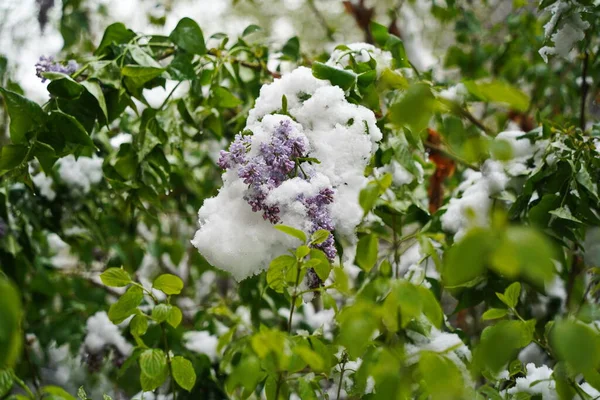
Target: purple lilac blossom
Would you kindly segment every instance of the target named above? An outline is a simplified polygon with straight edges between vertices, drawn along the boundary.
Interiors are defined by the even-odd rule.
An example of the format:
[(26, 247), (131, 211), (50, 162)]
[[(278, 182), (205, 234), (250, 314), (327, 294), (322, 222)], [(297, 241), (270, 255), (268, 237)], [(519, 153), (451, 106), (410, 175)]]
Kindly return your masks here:
[[(321, 229), (332, 231), (334, 230), (334, 226), (328, 205), (332, 203), (334, 194), (333, 190), (329, 188), (321, 189), (318, 194), (312, 197), (301, 199), (307, 210), (307, 214), (312, 223), (312, 226), (310, 232), (311, 234)], [(337, 253), (335, 246), (333, 235), (331, 233), (325, 241), (314, 247), (321, 249), (327, 256), (330, 260), (334, 259)]]
[[(252, 158), (246, 158), (250, 145), (250, 140), (248, 136), (237, 135), (227, 151), (221, 151), (217, 164), (224, 169), (237, 168), (238, 176), (249, 188), (244, 200), (249, 204), (254, 212), (262, 212), (263, 219), (268, 220), (273, 224), (280, 222), (280, 208), (276, 205), (269, 205), (265, 203), (269, 192), (278, 187), (286, 180), (293, 177), (292, 173), (296, 168), (298, 158), (306, 157), (307, 150), (301, 138), (290, 137), (292, 126), (290, 120), (285, 120), (276, 128), (270, 142), (260, 144), (258, 155)], [(313, 197), (306, 198), (302, 196), (298, 199), (304, 204), (311, 222), (311, 234), (322, 228), (333, 232), (334, 226), (328, 207), (333, 201), (334, 190), (325, 188)], [(328, 258), (333, 260), (336, 255), (333, 236), (331, 233), (327, 240), (316, 247), (324, 251)], [(310, 181), (310, 176), (305, 176), (303, 172), (298, 170), (295, 175)]]
[(79, 67), (78, 63), (73, 60), (69, 60), (66, 65), (56, 62), (55, 62), (53, 57), (49, 56), (50, 57), (41, 56), (39, 60), (35, 65), (36, 69), (36, 76), (42, 79), (42, 83), (47, 80), (42, 74), (46, 72), (53, 72), (62, 73), (68, 75), (75, 73)]

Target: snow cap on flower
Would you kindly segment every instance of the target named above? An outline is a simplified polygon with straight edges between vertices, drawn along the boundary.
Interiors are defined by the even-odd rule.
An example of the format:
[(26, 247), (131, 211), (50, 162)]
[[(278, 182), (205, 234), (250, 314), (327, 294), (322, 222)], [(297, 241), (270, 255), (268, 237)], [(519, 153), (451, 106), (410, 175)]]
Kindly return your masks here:
[[(359, 191), (368, 183), (363, 173), (382, 136), (372, 110), (347, 102), (342, 89), (325, 81), (314, 78), (310, 69), (301, 67), (270, 84), (263, 86), (254, 108), (250, 111), (245, 132), (251, 131), (252, 135), (238, 135), (228, 150), (221, 153), (218, 164), (225, 169), (223, 176), (224, 184), (216, 197), (206, 200), (199, 212), (199, 228), (192, 242), (212, 265), (230, 272), (238, 281), (266, 269), (271, 260), (299, 244), (298, 240), (274, 229), (273, 225), (279, 223), (300, 229), (309, 234), (319, 229), (335, 230), (341, 235), (352, 238), (363, 213), (358, 201)], [(331, 259), (336, 254), (332, 236), (320, 246)], [(288, 115), (280, 115), (283, 95), (287, 100)], [(306, 158), (315, 158), (318, 162), (309, 162)]]

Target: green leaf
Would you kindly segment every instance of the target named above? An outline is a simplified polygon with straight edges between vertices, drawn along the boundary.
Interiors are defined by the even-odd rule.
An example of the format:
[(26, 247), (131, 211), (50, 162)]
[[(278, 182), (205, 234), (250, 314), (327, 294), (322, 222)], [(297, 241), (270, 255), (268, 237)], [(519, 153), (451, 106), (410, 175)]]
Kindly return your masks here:
[(434, 400), (467, 398), (465, 391), (465, 382), (461, 371), (455, 363), (442, 355), (437, 354), (431, 351), (421, 351), (419, 359), (419, 371), (424, 384), (425, 389), (429, 395), (429, 399)]
[(128, 45), (127, 48), (131, 56), (135, 62), (141, 66), (147, 67), (162, 68), (161, 64), (157, 61), (147, 52), (138, 46), (136, 45)]
[(582, 221), (573, 216), (570, 210), (566, 207), (561, 207), (554, 210), (549, 211), (549, 214), (555, 215), (559, 218), (567, 220), (578, 223), (582, 223)]
[(415, 136), (427, 127), (430, 120), (433, 115), (435, 106), (435, 98), (429, 85), (422, 83), (418, 83), (410, 86), (406, 91), (404, 95), (398, 102), (391, 106), (390, 111), (390, 120), (397, 125), (409, 127)]
[(417, 286), (417, 290), (419, 294), (419, 299), (421, 303), (421, 308), (422, 312), (429, 320), (435, 327), (439, 329), (442, 325), (443, 319), (443, 312), (439, 303), (432, 292), (428, 289), (423, 286)]
[(311, 244), (316, 245), (322, 244), (324, 241), (328, 239), (331, 234), (331, 232), (327, 230), (323, 229), (322, 229), (315, 231), (311, 236)]
[(378, 46), (383, 47), (386, 43), (390, 35), (386, 26), (377, 23), (371, 20), (370, 27), (373, 38)]
[(170, 295), (179, 294), (183, 288), (183, 281), (177, 276), (170, 274), (162, 274), (155, 279), (153, 283), (153, 288), (163, 291), (165, 294)]
[(285, 277), (287, 269), (292, 267), (296, 265), (296, 258), (289, 255), (281, 255), (271, 261), (269, 268), (267, 272), (267, 285), (277, 292), (282, 293), (285, 286)]
[(282, 48), (281, 53), (283, 54), (282, 59), (293, 61), (297, 61), (300, 57), (300, 43), (298, 37), (294, 36), (287, 41)]
[(95, 81), (89, 80), (84, 81), (80, 84), (97, 100), (98, 106), (107, 121), (108, 119), (108, 112), (105, 98), (101, 87), (99, 83)]
[(356, 252), (356, 261), (359, 267), (365, 271), (368, 272), (373, 268), (377, 261), (378, 253), (378, 240), (377, 236), (373, 234), (369, 234), (364, 236), (359, 239)]
[(374, 207), (379, 196), (380, 191), (377, 182), (370, 182), (365, 188), (360, 191), (359, 196), (359, 203), (364, 211), (365, 215)]
[(306, 234), (302, 231), (292, 227), (279, 224), (281, 225), (277, 225), (273, 226), (278, 230), (285, 233), (298, 239), (303, 243), (307, 242)]
[(92, 400), (90, 399), (89, 399), (87, 394), (83, 386), (80, 386), (77, 392), (77, 395), (80, 400)]
[(141, 353), (139, 360), (140, 367), (142, 371), (147, 377), (152, 378), (160, 377), (164, 373), (167, 368), (167, 362), (165, 354), (162, 350), (158, 349), (147, 349)]
[(394, 68), (413, 68), (409, 61), (406, 52), (403, 42), (400, 38), (392, 34), (390, 34), (388, 39), (384, 47), (392, 54), (394, 61)]
[(131, 321), (129, 326), (131, 334), (134, 336), (141, 336), (145, 334), (148, 328), (148, 322), (146, 316), (142, 315), (136, 315)]
[(132, 283), (131, 277), (124, 269), (120, 268), (109, 268), (100, 274), (100, 278), (103, 284), (110, 287), (121, 287), (126, 286)]
[(173, 377), (177, 383), (181, 387), (189, 392), (193, 389), (196, 381), (196, 375), (195, 371), (191, 362), (183, 357), (177, 356), (172, 359), (172, 365)]
[(600, 336), (597, 331), (588, 326), (581, 323), (570, 320), (565, 320), (561, 321), (557, 321), (550, 332), (550, 344), (558, 359), (566, 361), (576, 372), (584, 373), (589, 370), (597, 369), (600, 365)]
[[(373, 304), (360, 302), (343, 309), (337, 315), (337, 319), (340, 327), (339, 334), (336, 341), (341, 345), (345, 347), (351, 358), (361, 357), (364, 352), (371, 342), (370, 338), (379, 325), (379, 319), (373, 311)], [(335, 268), (334, 271), (340, 269), (342, 268)], [(361, 337), (361, 341), (356, 339)]]
[(45, 395), (51, 395), (49, 396), (42, 396), (42, 398), (48, 398), (54, 400), (76, 400), (75, 398), (61, 387), (49, 385), (50, 386), (45, 386), (41, 388), (40, 392)]
[(490, 82), (484, 82), (476, 83), (472, 81), (466, 81), (464, 84), (468, 91), (473, 95), (484, 101), (502, 103), (506, 104), (515, 110), (523, 112), (528, 111), (530, 100), (529, 96), (522, 91), (505, 82), (495, 80)]
[(176, 306), (171, 306), (167, 319), (167, 323), (173, 327), (173, 328), (177, 328), (181, 322), (183, 317), (182, 312), (180, 308)]
[(216, 105), (221, 108), (233, 108), (243, 103), (238, 97), (236, 97), (228, 88), (218, 86), (218, 87), (213, 88), (213, 98), (216, 99)]
[(65, 141), (68, 143), (76, 144), (96, 148), (90, 136), (81, 123), (72, 116), (59, 111), (52, 111), (49, 117), (48, 124), (51, 130), (51, 135), (62, 135)]
[(307, 256), (310, 252), (310, 248), (309, 247), (305, 245), (300, 245), (296, 250), (296, 256), (298, 259), (302, 259)]
[(485, 265), (491, 246), (489, 238), (486, 231), (480, 230), (472, 230), (459, 242), (454, 244), (444, 255), (442, 273), (442, 279), (446, 288), (465, 287), (472, 287), (481, 281), (484, 277), (485, 269)]
[(23, 336), (20, 326), (22, 315), (22, 309), (20, 297), (17, 288), (0, 273), (0, 307), (0, 368), (8, 367), (12, 367), (21, 353), (22, 338)]
[(328, 277), (331, 271), (331, 265), (327, 257), (324, 252), (318, 249), (311, 249), (310, 255), (311, 259), (309, 262), (314, 260), (319, 262), (315, 263), (311, 263), (310, 267), (314, 269), (315, 272), (319, 277), (324, 282)]
[(163, 68), (147, 67), (136, 65), (127, 65), (122, 68), (121, 73), (123, 76), (128, 78), (128, 82), (131, 82), (134, 88), (141, 88), (146, 83), (162, 74), (164, 70)]
[(26, 161), (26, 157), (29, 150), (28, 146), (22, 145), (18, 145), (8, 144), (3, 146), (1, 150), (0, 163), (0, 171), (12, 169), (19, 166)]
[(521, 291), (521, 284), (518, 282), (514, 282), (505, 290), (504, 295), (506, 299), (509, 303), (508, 306), (512, 308), (515, 308), (519, 301), (519, 299)]
[(263, 29), (259, 26), (252, 24), (245, 28), (242, 34), (242, 37), (244, 37), (251, 34), (262, 30)]
[(47, 73), (43, 76), (52, 80), (47, 87), (48, 92), (52, 94), (53, 96), (68, 99), (78, 99), (85, 89), (82, 85), (74, 80), (69, 76), (64, 74), (52, 73)]
[(314, 62), (312, 65), (312, 70), (313, 74), (317, 79), (328, 80), (334, 85), (338, 86), (345, 91), (353, 87), (356, 83), (357, 79), (357, 75), (353, 72), (348, 70), (344, 70), (327, 65), (320, 62)]
[(98, 47), (94, 53), (96, 55), (103, 55), (109, 47), (113, 44), (123, 44), (127, 43), (132, 40), (135, 36), (134, 32), (126, 28), (124, 24), (120, 23), (115, 23), (109, 26), (108, 26), (104, 33), (103, 37)]
[(28, 133), (40, 126), (45, 122), (46, 114), (38, 104), (26, 98), (21, 95), (0, 87), (0, 92), (4, 99), (10, 118), (10, 136), (13, 143), (18, 144), (26, 142)]
[(160, 323), (166, 321), (169, 315), (172, 306), (165, 304), (162, 303), (157, 305), (152, 309), (152, 317), (156, 322)]
[(206, 48), (202, 31), (196, 22), (189, 18), (182, 18), (169, 37), (177, 46), (186, 51), (193, 54), (202, 55), (206, 53)]
[(13, 380), (12, 371), (9, 369), (0, 369), (0, 398), (3, 397), (9, 393), (13, 385)]
[(535, 319), (532, 323), (513, 320), (503, 320), (493, 326), (485, 328), (481, 336), (481, 340), (479, 344), (475, 349), (473, 357), (474, 366), (481, 371), (488, 371), (495, 374), (503, 368), (506, 368), (506, 364), (517, 356), (518, 350), (530, 343), (533, 338), (533, 333), (535, 326)]
[(301, 345), (297, 346), (293, 349), (294, 353), (300, 356), (304, 362), (308, 364), (313, 371), (318, 372), (322, 372), (325, 365), (325, 363), (322, 356), (307, 346)]
[(192, 80), (196, 78), (196, 73), (194, 69), (193, 61), (194, 55), (187, 53), (177, 53), (167, 68), (168, 73), (170, 74), (172, 79), (180, 81), (188, 80)]
[(138, 286), (131, 286), (119, 299), (119, 300), (110, 306), (108, 314), (109, 318), (113, 323), (118, 324), (134, 313), (141, 302), (143, 298), (143, 290)]
[(555, 273), (555, 268), (552, 260), (554, 256), (554, 252), (551, 244), (545, 236), (539, 232), (529, 227), (519, 226), (511, 226), (506, 231), (499, 241), (495, 244), (495, 248), (489, 259), (491, 268), (509, 279), (513, 279), (520, 275), (529, 279), (538, 285), (551, 280)]
[(168, 374), (168, 370), (165, 368), (162, 373), (158, 376), (154, 377), (149, 376), (143, 372), (140, 375), (140, 383), (143, 391), (152, 391), (156, 389), (162, 385), (166, 381)]
[(492, 308), (490, 309), (489, 309), (483, 313), (482, 318), (484, 320), (488, 320), (501, 318), (507, 315), (508, 311), (508, 310), (504, 309)]

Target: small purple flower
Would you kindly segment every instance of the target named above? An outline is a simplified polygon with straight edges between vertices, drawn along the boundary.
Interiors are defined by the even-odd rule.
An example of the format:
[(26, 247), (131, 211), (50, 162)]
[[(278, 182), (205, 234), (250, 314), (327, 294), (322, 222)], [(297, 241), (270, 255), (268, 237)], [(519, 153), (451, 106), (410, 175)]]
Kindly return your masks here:
[(239, 133), (235, 138), (234, 142), (232, 142), (228, 151), (221, 150), (219, 159), (217, 163), (219, 167), (223, 169), (227, 169), (231, 168), (234, 164), (245, 164), (245, 156), (250, 145), (250, 138), (247, 136), (243, 136)]
[(264, 173), (265, 165), (257, 162), (251, 162), (239, 168), (238, 175), (246, 184), (251, 185), (257, 183), (259, 184), (262, 183), (262, 178)]
[[(312, 197), (301, 199), (306, 208), (308, 216), (312, 223), (310, 233), (313, 233), (318, 230), (323, 229), (331, 232), (335, 229), (328, 205), (332, 203), (334, 194), (333, 190), (329, 188), (325, 188), (320, 190), (318, 194)], [(331, 261), (334, 259), (337, 253), (332, 233), (328, 238), (322, 243), (315, 246), (323, 251)]]
[[(258, 148), (258, 154), (251, 158), (248, 155), (251, 143), (250, 137), (238, 134), (230, 146), (228, 151), (221, 151), (218, 164), (222, 169), (231, 169), (236, 168), (238, 176), (249, 187), (243, 199), (249, 204), (253, 212), (261, 212), (264, 219), (276, 224), (280, 222), (280, 206), (276, 204), (266, 204), (266, 200), (270, 191), (278, 187), (286, 180), (296, 176), (309, 181), (311, 176), (306, 176), (304, 172), (298, 167), (302, 160), (297, 160), (307, 156), (308, 150), (301, 137), (291, 137), (293, 129), (291, 121), (285, 119), (276, 127), (269, 141), (260, 144)], [(306, 208), (307, 215), (311, 222), (310, 234), (322, 229), (334, 231), (334, 226), (328, 206), (333, 202), (334, 191), (330, 188), (325, 188), (313, 197), (307, 198), (300, 196), (298, 200), (302, 202)], [(333, 260), (337, 254), (333, 237), (331, 233), (326, 241), (314, 247), (322, 249), (329, 259)]]
[(74, 60), (69, 60), (66, 65), (56, 62), (52, 56), (47, 57), (42, 55), (39, 60), (35, 65), (36, 70), (36, 74), (44, 83), (47, 79), (43, 75), (43, 73), (48, 72), (55, 72), (70, 75), (76, 72), (79, 67), (78, 63)]
[(316, 273), (314, 269), (310, 267), (307, 271), (306, 276), (306, 285), (307, 285), (309, 289), (314, 289), (318, 288), (322, 286), (323, 282)]

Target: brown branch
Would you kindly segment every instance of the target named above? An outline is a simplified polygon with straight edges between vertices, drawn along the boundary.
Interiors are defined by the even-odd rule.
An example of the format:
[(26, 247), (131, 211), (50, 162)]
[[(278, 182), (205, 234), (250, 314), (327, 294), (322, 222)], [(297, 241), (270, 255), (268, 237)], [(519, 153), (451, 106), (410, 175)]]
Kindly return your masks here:
[(374, 7), (369, 8), (365, 4), (365, 0), (359, 0), (358, 3), (354, 3), (351, 1), (347, 0), (343, 2), (346, 12), (352, 15), (360, 29), (364, 32), (365, 36), (365, 42), (371, 44), (375, 43), (374, 42), (372, 34), (370, 27), (370, 24), (374, 14)]
[(434, 150), (455, 161), (466, 166), (467, 167), (476, 171), (478, 171), (481, 169), (476, 165), (472, 164), (456, 155), (453, 154), (447, 150), (443, 149), (442, 147), (430, 142), (426, 141), (425, 140), (424, 144), (426, 148)]
[(460, 111), (460, 115), (465, 118), (469, 121), (487, 134), (491, 134), (491, 129), (485, 125), (475, 117), (467, 110), (461, 108)]

